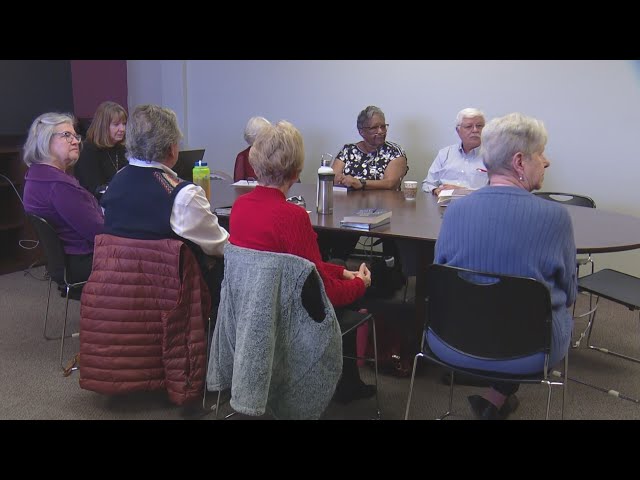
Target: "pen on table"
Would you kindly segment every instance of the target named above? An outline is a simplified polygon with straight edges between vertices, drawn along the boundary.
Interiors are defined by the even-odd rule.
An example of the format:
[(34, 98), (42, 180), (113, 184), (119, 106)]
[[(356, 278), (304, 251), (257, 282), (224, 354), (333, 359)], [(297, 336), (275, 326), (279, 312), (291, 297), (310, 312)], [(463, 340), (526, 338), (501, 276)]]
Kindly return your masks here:
[(475, 169), (480, 172), (487, 173), (487, 170), (485, 169), (479, 168)]

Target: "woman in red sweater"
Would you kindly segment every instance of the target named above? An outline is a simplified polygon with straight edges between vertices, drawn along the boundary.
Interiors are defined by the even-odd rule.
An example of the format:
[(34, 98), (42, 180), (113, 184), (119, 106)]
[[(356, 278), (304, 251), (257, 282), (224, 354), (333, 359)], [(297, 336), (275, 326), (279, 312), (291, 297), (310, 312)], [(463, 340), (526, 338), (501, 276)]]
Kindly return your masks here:
[[(230, 243), (242, 247), (256, 250), (297, 255), (314, 263), (323, 281), (327, 295), (333, 306), (357, 308), (354, 303), (364, 295), (366, 289), (371, 283), (371, 273), (363, 262), (358, 271), (350, 271), (341, 266), (322, 261), (315, 232), (305, 209), (286, 201), (286, 193), (298, 179), (304, 165), (304, 148), (301, 134), (290, 122), (280, 121), (275, 125), (269, 124), (264, 126), (258, 135), (250, 151), (249, 160), (257, 175), (258, 185), (252, 192), (238, 198), (234, 204), (230, 219)], [(375, 395), (375, 386), (364, 384), (360, 378), (358, 368), (355, 360), (345, 358), (343, 362), (343, 372), (334, 398), (341, 403)], [(343, 338), (343, 351), (345, 355), (355, 356), (355, 329)]]

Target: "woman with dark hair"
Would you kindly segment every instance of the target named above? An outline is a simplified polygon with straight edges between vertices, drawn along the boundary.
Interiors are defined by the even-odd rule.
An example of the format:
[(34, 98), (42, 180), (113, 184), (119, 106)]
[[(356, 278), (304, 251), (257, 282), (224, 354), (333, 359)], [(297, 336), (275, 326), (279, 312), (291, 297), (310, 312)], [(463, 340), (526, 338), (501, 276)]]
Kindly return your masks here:
[(124, 142), (125, 138), (125, 131), (128, 115), (123, 107), (113, 101), (105, 101), (99, 105), (87, 133), (87, 137), (74, 172), (80, 184), (99, 199), (102, 195), (115, 173), (128, 163), (125, 154)]

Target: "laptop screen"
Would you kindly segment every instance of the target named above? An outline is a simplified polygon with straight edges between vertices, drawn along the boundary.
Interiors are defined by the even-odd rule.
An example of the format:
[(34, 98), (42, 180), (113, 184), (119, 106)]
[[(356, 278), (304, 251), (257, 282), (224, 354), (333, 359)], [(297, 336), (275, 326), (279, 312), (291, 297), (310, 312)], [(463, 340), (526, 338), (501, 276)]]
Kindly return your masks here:
[(203, 159), (205, 151), (205, 149), (199, 149), (195, 150), (185, 150), (179, 152), (178, 159), (172, 170), (177, 174), (179, 178), (192, 182), (193, 180), (193, 168), (196, 162)]

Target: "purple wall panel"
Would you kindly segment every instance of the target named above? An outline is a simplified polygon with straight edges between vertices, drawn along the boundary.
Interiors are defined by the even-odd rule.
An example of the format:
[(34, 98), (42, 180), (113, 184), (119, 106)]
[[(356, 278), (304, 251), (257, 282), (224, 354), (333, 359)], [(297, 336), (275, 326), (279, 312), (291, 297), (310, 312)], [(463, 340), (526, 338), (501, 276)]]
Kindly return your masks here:
[(88, 118), (92, 117), (98, 105), (104, 101), (109, 100), (119, 103), (128, 111), (127, 98), (127, 67), (126, 60), (71, 60), (71, 69), (74, 107), (74, 114), (79, 118)]

